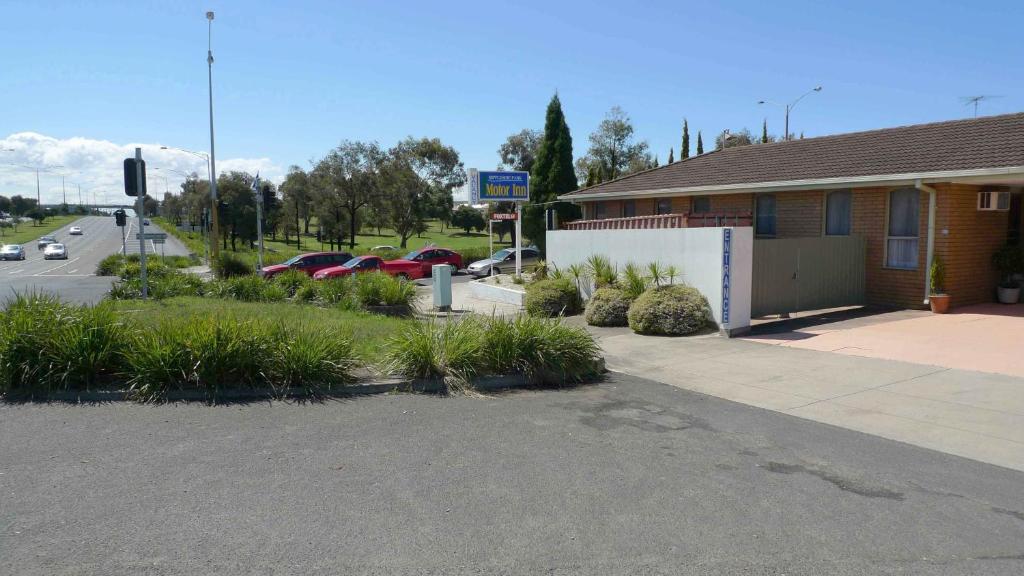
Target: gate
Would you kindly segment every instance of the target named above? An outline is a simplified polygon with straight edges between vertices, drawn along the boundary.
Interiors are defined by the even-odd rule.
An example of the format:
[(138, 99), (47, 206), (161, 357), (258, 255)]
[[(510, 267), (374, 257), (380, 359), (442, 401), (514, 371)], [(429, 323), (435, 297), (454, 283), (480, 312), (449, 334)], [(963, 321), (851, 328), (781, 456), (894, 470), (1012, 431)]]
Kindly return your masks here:
[(751, 317), (865, 304), (865, 292), (866, 240), (860, 237), (848, 236), (844, 237), (821, 237), (782, 239), (755, 239), (753, 249)]

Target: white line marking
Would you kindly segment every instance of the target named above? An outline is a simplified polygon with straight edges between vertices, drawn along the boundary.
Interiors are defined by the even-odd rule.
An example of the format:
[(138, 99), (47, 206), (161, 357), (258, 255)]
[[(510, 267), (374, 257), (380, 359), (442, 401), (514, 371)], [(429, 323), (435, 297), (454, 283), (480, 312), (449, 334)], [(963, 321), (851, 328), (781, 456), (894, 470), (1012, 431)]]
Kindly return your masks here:
[(23, 268), (21, 269), (14, 270), (10, 272), (9, 271), (9, 275), (13, 275), (21, 272), (25, 270)]
[(76, 269), (75, 269), (68, 271), (68, 274), (71, 275), (78, 271), (77, 267)]

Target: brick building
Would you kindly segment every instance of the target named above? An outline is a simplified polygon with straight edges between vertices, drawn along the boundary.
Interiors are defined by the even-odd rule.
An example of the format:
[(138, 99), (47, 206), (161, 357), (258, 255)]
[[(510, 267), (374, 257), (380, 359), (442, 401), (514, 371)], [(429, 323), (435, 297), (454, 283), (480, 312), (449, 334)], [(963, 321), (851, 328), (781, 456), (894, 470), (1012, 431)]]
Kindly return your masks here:
[(664, 227), (754, 226), (755, 243), (797, 238), (860, 237), (864, 243), (862, 271), (865, 303), (915, 308), (927, 303), (927, 271), (933, 258), (940, 257), (946, 266), (947, 288), (954, 306), (993, 301), (998, 277), (991, 265), (992, 254), (1005, 243), (1020, 243), (1024, 218), (1021, 207), (1024, 184), (1024, 113), (901, 127), (718, 150), (580, 190), (560, 197), (581, 205), (585, 219), (565, 224), (566, 229), (622, 229)]

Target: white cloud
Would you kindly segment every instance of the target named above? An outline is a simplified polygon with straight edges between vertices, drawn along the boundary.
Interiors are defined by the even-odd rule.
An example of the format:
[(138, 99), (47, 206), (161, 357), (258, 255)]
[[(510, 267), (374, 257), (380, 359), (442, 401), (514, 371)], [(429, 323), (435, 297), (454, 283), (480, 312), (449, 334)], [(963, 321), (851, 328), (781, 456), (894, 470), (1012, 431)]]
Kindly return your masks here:
[[(36, 172), (29, 167), (52, 167), (40, 172), (40, 196), (44, 204), (60, 203), (63, 198), (61, 178), (63, 173), (68, 203), (77, 203), (80, 184), (83, 202), (91, 203), (95, 193), (95, 201), (102, 203), (123, 203), (127, 198), (123, 193), (123, 159), (134, 155), (135, 147), (141, 147), (147, 170), (147, 185), (150, 195), (161, 198), (166, 187), (174, 193), (184, 179), (183, 173), (196, 173), (204, 179), (207, 171), (205, 159), (185, 152), (170, 149), (162, 150), (159, 143), (138, 144), (134, 143), (122, 144), (79, 137), (59, 139), (32, 132), (19, 132), (0, 139), (0, 194), (10, 196), (18, 194), (29, 197), (36, 197)], [(268, 158), (227, 158), (217, 160), (217, 174), (235, 170), (261, 174), (262, 178), (280, 182), (285, 172)]]

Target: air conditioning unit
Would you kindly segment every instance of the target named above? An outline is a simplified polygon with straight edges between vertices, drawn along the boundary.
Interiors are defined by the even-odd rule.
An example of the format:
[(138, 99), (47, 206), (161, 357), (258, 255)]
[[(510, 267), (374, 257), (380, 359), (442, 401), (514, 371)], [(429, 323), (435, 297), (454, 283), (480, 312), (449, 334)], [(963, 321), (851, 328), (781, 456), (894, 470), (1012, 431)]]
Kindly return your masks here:
[(1008, 211), (1010, 207), (1010, 193), (1003, 191), (984, 191), (978, 193), (977, 211)]

